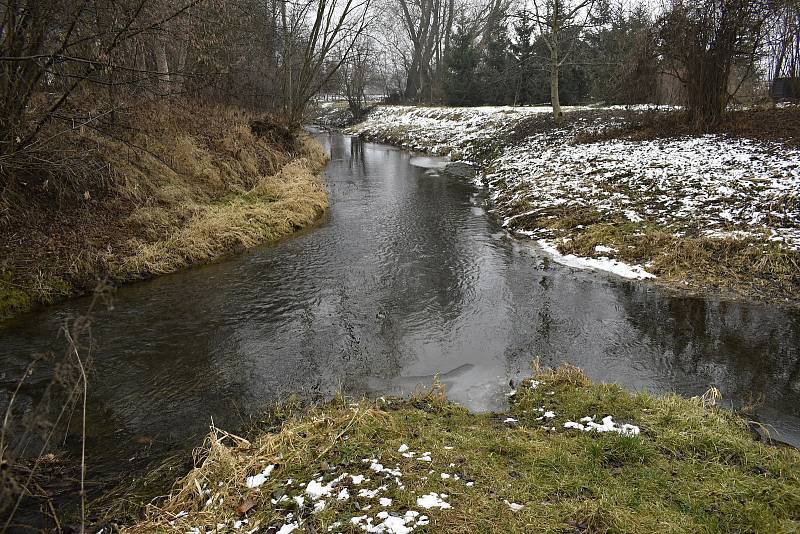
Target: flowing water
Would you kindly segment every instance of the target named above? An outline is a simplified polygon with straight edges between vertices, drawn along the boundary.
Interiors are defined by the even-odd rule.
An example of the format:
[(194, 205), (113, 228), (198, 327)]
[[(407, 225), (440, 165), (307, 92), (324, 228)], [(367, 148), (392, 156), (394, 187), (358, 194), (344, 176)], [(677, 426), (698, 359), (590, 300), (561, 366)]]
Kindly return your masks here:
[[(763, 398), (755, 414), (785, 441), (800, 444), (800, 312), (777, 307), (670, 296), (654, 286), (561, 266), (552, 262), (532, 244), (509, 238), (483, 210), (481, 192), (466, 181), (438, 173), (442, 161), (332, 133), (319, 135), (332, 157), (325, 173), (332, 207), (321, 224), (297, 237), (213, 264), (121, 288), (115, 296), (113, 309), (96, 312), (93, 336), (97, 346), (89, 403), (88, 452), (90, 475), (124, 471), (131, 459), (196, 444), (212, 422), (221, 428), (235, 429), (266, 406), (297, 392), (303, 398), (324, 399), (339, 389), (350, 394), (405, 394), (440, 373), (450, 398), (476, 411), (502, 408), (509, 381), (527, 375), (534, 357), (547, 367), (570, 361), (597, 381), (617, 382), (629, 389), (697, 395), (714, 385), (732, 407)], [(65, 319), (86, 309), (89, 299), (77, 299), (0, 325), (0, 409), (6, 403), (32, 353), (64, 349), (58, 332)], [(38, 395), (48, 380), (34, 377), (20, 392), (17, 401), (22, 408)]]

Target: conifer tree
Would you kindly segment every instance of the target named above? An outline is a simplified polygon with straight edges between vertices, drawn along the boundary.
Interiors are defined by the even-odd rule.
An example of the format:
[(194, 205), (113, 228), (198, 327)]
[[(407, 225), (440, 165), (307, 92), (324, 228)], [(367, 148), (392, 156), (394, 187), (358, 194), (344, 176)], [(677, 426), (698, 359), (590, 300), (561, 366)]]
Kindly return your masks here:
[(535, 24), (527, 10), (521, 10), (516, 23), (512, 25), (514, 35), (510, 47), (511, 60), (513, 61), (511, 82), (513, 91), (512, 100), (514, 104), (525, 104), (534, 102), (534, 87), (536, 80), (536, 74), (537, 60), (535, 52), (534, 41)]
[(458, 26), (452, 40), (451, 48), (445, 60), (445, 71), (443, 86), (447, 104), (457, 106), (468, 106), (480, 103), (480, 88), (477, 78), (477, 74), (479, 63), (479, 56), (474, 37), (468, 29), (466, 24), (462, 22)]
[(489, 103), (498, 105), (506, 103), (508, 97), (511, 92), (512, 65), (510, 61), (509, 48), (509, 42), (505, 22), (498, 18), (486, 32), (486, 41), (483, 48), (483, 55), (480, 68), (481, 72), (480, 78), (483, 86), (483, 103)]

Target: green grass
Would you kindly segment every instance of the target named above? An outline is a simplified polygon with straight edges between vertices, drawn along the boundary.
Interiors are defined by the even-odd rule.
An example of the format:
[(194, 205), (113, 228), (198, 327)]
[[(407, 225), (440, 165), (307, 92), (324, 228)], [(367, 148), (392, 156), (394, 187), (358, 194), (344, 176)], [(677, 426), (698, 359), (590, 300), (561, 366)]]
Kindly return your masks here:
[(0, 321), (10, 318), (22, 313), (29, 311), (38, 305), (49, 305), (57, 302), (70, 295), (72, 290), (61, 277), (38, 275), (24, 283), (13, 278), (11, 272), (0, 272)]
[[(591, 385), (579, 370), (569, 367), (539, 374), (519, 387), (507, 414), (472, 414), (446, 400), (439, 390), (407, 400), (395, 399), (350, 403), (340, 398), (324, 406), (287, 413), (278, 430), (256, 433), (249, 441), (219, 431), (209, 436), (195, 469), (177, 483), (171, 496), (148, 510), (148, 518), (126, 528), (128, 532), (185, 532), (193, 527), (220, 525), (219, 532), (232, 531), (232, 521), (247, 517), (248, 528), (284, 525), (288, 513), (300, 518), (306, 532), (327, 532), (330, 526), (341, 520), (336, 532), (361, 532), (349, 519), (365, 515), (375, 518), (379, 511), (401, 514), (414, 509), (429, 517), (429, 524), (418, 526), (413, 532), (794, 532), (800, 528), (800, 452), (792, 449), (769, 447), (753, 440), (742, 420), (699, 399), (627, 393), (616, 385)], [(322, 477), (325, 484), (344, 473), (364, 475), (372, 480), (354, 486), (349, 476), (337, 484), (323, 511), (312, 513), (309, 498), (301, 508), (291, 498), (304, 493), (299, 483)], [(613, 433), (588, 433), (563, 428), (564, 423), (587, 415), (637, 424), (642, 434), (630, 438)], [(445, 493), (450, 509), (422, 509), (415, 499), (430, 492)], [(260, 490), (246, 488), (245, 476), (257, 474), (267, 464), (277, 465)], [(387, 487), (378, 496), (392, 499), (391, 505), (382, 507), (376, 498), (354, 497), (360, 488), (375, 489), (384, 483)], [(400, 489), (394, 478), (373, 472), (364, 458), (402, 472)], [(405, 457), (398, 450), (404, 444), (418, 454), (430, 450), (431, 463)], [(335, 495), (347, 486), (352, 498), (337, 502)], [(555, 411), (555, 417), (546, 423), (539, 408)], [(505, 501), (524, 505), (514, 512)], [(517, 419), (518, 423), (504, 423), (507, 416)], [(175, 520), (177, 513), (185, 511), (189, 515)], [(272, 504), (284, 494), (289, 499)]]
[(678, 237), (652, 223), (621, 220), (594, 221), (583, 216), (583, 211), (577, 210), (576, 214), (568, 213), (546, 222), (549, 227), (559, 229), (569, 240), (559, 244), (560, 252), (587, 257), (609, 254), (595, 252), (595, 246), (602, 245), (617, 248), (614, 258), (631, 264), (647, 264), (647, 270), (657, 275), (662, 283), (680, 285), (701, 293), (722, 291), (735, 295), (797, 304), (800, 285), (800, 253), (766, 239), (724, 239), (693, 235)]
[(12, 286), (4, 281), (0, 281), (0, 320), (2, 320), (24, 312), (30, 309), (31, 305), (31, 297), (28, 292), (20, 288)]

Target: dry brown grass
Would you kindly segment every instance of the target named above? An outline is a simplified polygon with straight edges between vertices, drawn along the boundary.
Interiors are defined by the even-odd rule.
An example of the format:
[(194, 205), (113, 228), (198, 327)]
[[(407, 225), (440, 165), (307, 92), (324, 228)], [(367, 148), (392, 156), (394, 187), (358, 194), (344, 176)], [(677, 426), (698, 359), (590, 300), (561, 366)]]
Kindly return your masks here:
[(321, 147), (307, 135), (289, 131), (274, 118), (259, 118), (235, 108), (199, 104), (190, 110), (155, 106), (124, 116), (125, 125), (76, 133), (75, 143), (90, 144), (103, 159), (108, 174), (94, 184), (82, 181), (80, 195), (61, 195), (67, 204), (57, 204), (41, 195), (16, 198), (15, 209), (0, 237), (4, 261), (0, 266), (0, 319), (90, 288), (98, 277), (119, 282), (172, 272), (189, 265), (209, 261), (252, 246), (279, 239), (315, 222), (327, 209), (327, 193), (318, 175), (326, 160)]
[[(185, 266), (209, 261), (230, 252), (279, 239), (313, 223), (327, 209), (327, 196), (324, 187), (314, 174), (320, 170), (320, 162), (304, 157), (291, 162), (275, 175), (261, 178), (253, 189), (219, 203), (185, 205), (178, 208), (192, 213), (188, 220), (162, 239), (151, 242), (139, 242), (131, 255), (115, 265), (115, 277), (124, 278), (173, 272)], [(157, 217), (169, 217), (162, 208), (141, 208), (131, 216), (156, 224)]]
[[(172, 531), (166, 523), (183, 512), (187, 512), (200, 523), (215, 523), (221, 516), (219, 508), (207, 505), (209, 500), (230, 503), (229, 507), (234, 510), (238, 505), (249, 501), (260, 508), (268, 506), (273, 493), (258, 493), (248, 489), (242, 483), (247, 476), (256, 474), (270, 464), (293, 466), (315, 466), (343, 438), (349, 429), (394, 426), (388, 414), (380, 409), (376, 403), (365, 401), (350, 407), (341, 397), (327, 408), (313, 408), (300, 412), (283, 423), (278, 433), (264, 433), (248, 439), (215, 428), (195, 452), (196, 467), (176, 483), (168, 499), (157, 506), (148, 506), (145, 512), (146, 519), (123, 530), (127, 533)], [(272, 518), (277, 519), (281, 516), (275, 511)]]

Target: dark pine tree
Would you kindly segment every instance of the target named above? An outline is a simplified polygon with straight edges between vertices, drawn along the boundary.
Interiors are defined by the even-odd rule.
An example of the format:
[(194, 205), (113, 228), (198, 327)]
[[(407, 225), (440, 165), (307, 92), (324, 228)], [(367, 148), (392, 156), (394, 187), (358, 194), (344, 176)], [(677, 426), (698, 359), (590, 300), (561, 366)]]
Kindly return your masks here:
[(512, 90), (513, 84), (511, 80), (513, 73), (513, 65), (510, 60), (508, 35), (504, 21), (499, 16), (485, 33), (486, 42), (484, 43), (480, 72), (482, 87), (483, 103), (499, 105), (504, 104), (513, 99)]
[(480, 86), (477, 75), (479, 63), (479, 53), (476, 47), (474, 37), (467, 29), (465, 24), (459, 24), (457, 29), (453, 36), (451, 48), (449, 53), (445, 60), (445, 72), (443, 82), (443, 88), (446, 101), (448, 105), (459, 106), (467, 106), (479, 104), (481, 97)]
[(534, 97), (539, 91), (534, 87), (537, 81), (537, 71), (538, 65), (534, 43), (535, 24), (527, 10), (522, 10), (519, 14), (518, 21), (512, 25), (514, 35), (510, 47), (510, 59), (512, 63), (510, 82), (513, 93), (511, 100), (515, 104), (528, 104), (536, 102)]

